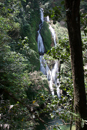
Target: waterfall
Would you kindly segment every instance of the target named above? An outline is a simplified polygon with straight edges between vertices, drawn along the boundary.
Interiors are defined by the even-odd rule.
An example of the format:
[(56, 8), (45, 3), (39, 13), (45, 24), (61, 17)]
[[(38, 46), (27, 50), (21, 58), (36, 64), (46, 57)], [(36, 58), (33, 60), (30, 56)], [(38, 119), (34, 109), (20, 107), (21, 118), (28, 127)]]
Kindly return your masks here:
[(45, 21), (48, 22), (50, 22), (49, 16), (47, 16), (46, 18), (45, 16)]
[(50, 24), (49, 28), (51, 32), (51, 34), (53, 38), (55, 46), (56, 46), (56, 35), (54, 30)]
[[(60, 98), (60, 94), (59, 83), (58, 75), (59, 71), (58, 67), (59, 69), (59, 61), (57, 60), (56, 59), (54, 65), (52, 69), (49, 68), (47, 62), (46, 64), (46, 59), (45, 61), (43, 54), (44, 56), (45, 50), (45, 49), (42, 37), (41, 36), (40, 31), (42, 27), (44, 21), (44, 17), (43, 10), (44, 9), (40, 8), (40, 13), (41, 17), (40, 15), (41, 23), (39, 25), (38, 35), (37, 39), (38, 49), (40, 56), (40, 70), (45, 76), (46, 74), (49, 83), (49, 87), (52, 95), (54, 96), (55, 94), (53, 85), (54, 86), (55, 84), (56, 88), (56, 92), (58, 97)], [(51, 32), (52, 36), (54, 40), (54, 44), (56, 47), (56, 37), (54, 29), (51, 27), (51, 26), (50, 24), (49, 28)], [(49, 18), (47, 18), (48, 20), (49, 22)]]
[(45, 50), (42, 38), (40, 32), (41, 29), (44, 21), (43, 9), (41, 7), (40, 12), (41, 18), (40, 16), (41, 20), (41, 23), (39, 25), (38, 35), (37, 39), (38, 47), (39, 54), (44, 54)]
[(44, 54), (45, 50), (42, 38), (40, 33), (40, 29), (38, 32), (37, 44), (38, 42), (38, 49), (40, 54)]
[(46, 62), (45, 64), (45, 58), (44, 60), (43, 55), (41, 55), (40, 58), (40, 71), (45, 75), (46, 75), (46, 71), (45, 66)]
[(44, 21), (44, 17), (43, 8), (40, 8), (40, 10), (41, 20), (42, 24)]

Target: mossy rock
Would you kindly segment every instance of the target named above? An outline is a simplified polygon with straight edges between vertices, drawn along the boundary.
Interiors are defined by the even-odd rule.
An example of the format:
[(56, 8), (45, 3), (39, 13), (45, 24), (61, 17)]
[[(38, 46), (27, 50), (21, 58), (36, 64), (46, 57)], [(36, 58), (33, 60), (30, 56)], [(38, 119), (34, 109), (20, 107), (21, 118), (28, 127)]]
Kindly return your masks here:
[(45, 50), (46, 52), (51, 49), (52, 38), (51, 37), (51, 32), (50, 32), (48, 23), (44, 22), (41, 30), (41, 36), (42, 36), (45, 48)]

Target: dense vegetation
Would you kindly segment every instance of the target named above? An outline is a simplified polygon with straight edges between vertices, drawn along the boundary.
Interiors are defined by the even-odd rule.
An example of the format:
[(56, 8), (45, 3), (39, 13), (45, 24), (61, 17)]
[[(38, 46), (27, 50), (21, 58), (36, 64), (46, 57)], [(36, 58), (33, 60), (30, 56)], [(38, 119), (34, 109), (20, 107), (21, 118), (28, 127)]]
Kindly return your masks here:
[[(0, 117), (2, 119), (0, 122), (0, 126), (2, 123), (4, 128), (5, 124), (10, 124), (10, 129), (25, 129), (29, 128), (33, 126), (33, 121), (29, 118), (33, 118), (32, 112), (31, 107), (32, 109), (34, 108), (35, 109), (41, 106), (44, 102), (44, 96), (42, 95), (45, 95), (49, 93), (48, 87), (48, 83), (46, 77), (41, 74), (41, 72), (39, 72), (40, 66), (39, 56), (38, 52), (37, 43), (37, 31), (39, 27), (40, 20), (40, 16), (39, 1), (30, 1), (18, 0), (20, 1), (14, 0), (9, 0), (11, 1), (5, 0), (7, 1), (1, 1), (0, 4), (0, 10), (1, 8), (0, 15), (0, 114), (1, 112)], [(32, 104), (38, 100), (38, 101), (35, 106)], [(31, 106), (28, 108), (29, 104)], [(42, 88), (43, 85), (43, 90)]]
[[(39, 57), (37, 45), (37, 32), (39, 27), (40, 19), (40, 12), (39, 10), (40, 6), (45, 7), (52, 8), (56, 5), (60, 6), (62, 1), (54, 0), (26, 0), (2, 0), (0, 3), (0, 60), (0, 115), (0, 119), (1, 117), (0, 126), (3, 124), (10, 124), (10, 130), (23, 129), (35, 129), (38, 120), (41, 120), (45, 125), (45, 123), (39, 116), (39, 114), (45, 113), (44, 115), (49, 112), (52, 118), (58, 116), (71, 124), (75, 121), (72, 115), (76, 116), (73, 109), (73, 85), (71, 75), (70, 53), (69, 50), (69, 42), (67, 30), (65, 27), (61, 27), (60, 23), (57, 22), (55, 25), (51, 23), (52, 26), (55, 30), (57, 38), (57, 43), (58, 43), (56, 47), (51, 48), (52, 39), (51, 38), (51, 32), (50, 34), (48, 23), (44, 22), (41, 32), (42, 37), (45, 45), (46, 52), (51, 49), (48, 53), (53, 58), (59, 59), (61, 64), (60, 73), (61, 86), (61, 90), (64, 90), (60, 100), (55, 96), (54, 100), (50, 95), (48, 87), (48, 82), (45, 76), (39, 71), (40, 67)], [(84, 68), (87, 62), (87, 37), (83, 30), (82, 32), (83, 50)], [(83, 13), (82, 22), (82, 26), (84, 29), (83, 23), (87, 24), (85, 14), (87, 9), (86, 7), (87, 3), (86, 0), (81, 2), (81, 8), (84, 8)], [(58, 18), (58, 21), (65, 20), (64, 6), (61, 6), (62, 16), (60, 18), (60, 12), (58, 12), (59, 15), (55, 18)], [(85, 86), (87, 91), (87, 74), (85, 70)], [(64, 108), (60, 112), (57, 108)], [(57, 129), (59, 125), (51, 127)], [(54, 14), (51, 18), (55, 21)], [(54, 109), (55, 113), (53, 114)], [(56, 8), (53, 9), (56, 10)]]
[[(68, 33), (69, 33), (69, 43), (70, 43), (70, 50), (71, 50), (71, 64), (72, 64), (72, 72), (74, 73), (72, 74), (73, 76), (71, 76), (71, 79), (73, 77), (73, 86), (74, 86), (74, 93), (73, 94), (74, 94), (74, 107), (75, 107), (75, 112), (78, 113), (77, 117), (78, 119), (76, 120), (76, 129), (79, 129), (80, 130), (82, 128), (82, 129), (87, 129), (85, 128), (86, 127), (86, 125), (84, 125), (82, 126), (81, 121), (79, 120), (80, 117), (81, 119), (87, 119), (87, 115), (86, 115), (86, 97), (85, 97), (85, 93), (86, 91), (85, 91), (85, 87), (87, 87), (87, 85), (85, 85), (85, 87), (84, 87), (84, 76), (83, 75), (81, 79), (79, 78), (80, 76), (79, 76), (79, 72), (80, 74), (83, 74), (83, 63), (79, 61), (80, 60), (82, 61), (82, 58), (83, 58), (81, 54), (82, 53), (82, 48), (79, 48), (80, 47), (82, 46), (82, 43), (80, 42), (81, 40), (79, 40), (80, 39), (82, 38), (80, 36), (82, 35), (80, 33), (79, 31), (80, 30), (80, 17), (79, 17), (80, 16), (78, 12), (76, 15), (74, 13), (75, 13), (76, 11), (79, 12), (79, 8), (78, 8), (78, 11), (77, 11), (77, 8), (76, 8), (76, 2), (74, 0), (69, 2), (68, 0), (65, 0), (65, 5), (66, 5), (66, 16), (67, 16)], [(53, 20), (56, 20), (56, 17), (55, 17), (57, 13), (56, 12), (59, 9), (53, 8), (52, 12), (50, 13), (51, 15), (50, 15)], [(81, 99), (84, 98), (83, 100), (84, 100), (84, 108), (85, 110), (82, 110), (82, 103), (83, 103), (83, 101), (81, 102)], [(55, 54), (55, 49), (53, 49), (52, 53), (50, 54), (56, 57), (56, 55), (54, 55)], [(65, 49), (66, 49), (66, 52), (68, 48), (67, 48), (67, 45), (66, 48), (64, 48), (64, 57), (66, 57), (68, 53), (66, 53), (66, 56), (65, 56)], [(77, 14), (78, 14), (78, 17), (79, 17), (78, 22), (77, 21), (75, 21), (77, 17)], [(78, 7), (79, 7), (79, 3), (80, 3), (80, 1), (78, 2)], [(56, 51), (56, 54), (58, 53), (58, 50)], [(82, 85), (81, 86), (82, 82), (83, 82), (83, 88)], [(84, 91), (84, 94), (82, 94), (82, 91)], [(79, 56), (81, 56), (79, 60)], [(82, 82), (80, 82), (83, 79), (83, 81)], [(79, 92), (79, 96), (77, 96)], [(85, 121), (83, 121), (83, 125)], [(64, 42), (64, 45), (66, 42)], [(79, 45), (76, 44), (79, 43)], [(85, 52), (86, 52), (86, 49), (85, 49)], [(79, 71), (82, 70), (82, 72)], [(79, 115), (79, 118), (78, 118), (78, 115)], [(71, 122), (72, 122), (72, 119), (71, 119)], [(81, 53), (79, 54), (80, 51)], [(78, 78), (79, 80), (77, 81)], [(78, 39), (78, 37), (80, 38)], [(76, 60), (76, 58), (78, 59)], [(76, 65), (78, 66), (76, 67)], [(78, 69), (79, 67), (80, 69)], [(81, 83), (80, 85), (79, 83)], [(83, 117), (83, 115), (85, 116)], [(78, 29), (78, 32), (77, 32)], [(81, 90), (81, 93), (80, 90)], [(84, 114), (81, 114), (84, 113)], [(70, 9), (68, 10), (68, 9)], [(70, 11), (72, 11), (70, 12)], [(72, 21), (74, 21), (72, 22)], [(77, 25), (77, 24), (79, 24)], [(84, 28), (83, 29), (84, 30)], [(72, 38), (72, 37), (74, 37)], [(75, 39), (75, 38), (77, 38)], [(68, 42), (67, 40), (66, 40)], [(78, 41), (76, 42), (76, 41)], [(87, 48), (87, 46), (86, 47)], [(79, 50), (77, 51), (77, 50)], [(80, 63), (78, 64), (78, 63)], [(79, 65), (80, 64), (80, 66)], [(82, 67), (80, 68), (80, 67)], [(77, 105), (77, 104), (79, 104)], [(79, 110), (81, 110), (79, 111)], [(86, 117), (84, 118), (84, 117)], [(75, 9), (75, 10), (74, 9)], [(74, 11), (75, 11), (75, 12)], [(74, 12), (74, 13), (73, 12)], [(55, 15), (54, 15), (55, 14)], [(73, 14), (74, 14), (74, 15)], [(54, 17), (53, 16), (54, 16)], [(76, 17), (76, 18), (75, 17)], [(71, 21), (70, 21), (71, 20)], [(82, 24), (82, 23), (81, 23)], [(83, 26), (84, 26), (84, 25)], [(79, 27), (79, 28), (78, 27)], [(86, 28), (86, 27), (85, 27)], [(79, 33), (78, 32), (79, 32)], [(80, 35), (79, 35), (80, 34)], [(85, 35), (85, 34), (84, 34)], [(77, 39), (78, 39), (78, 40)], [(69, 45), (69, 44), (68, 44)], [(79, 48), (79, 49), (78, 48)], [(78, 53), (77, 53), (78, 52)], [(85, 53), (86, 54), (86, 53)], [(79, 55), (78, 55), (79, 54)], [(67, 57), (68, 58), (68, 57)], [(78, 61), (79, 61), (79, 62)], [(78, 65), (77, 64), (78, 64)], [(81, 68), (82, 68), (82, 69)], [(78, 74), (77, 73), (78, 73)], [(78, 76), (77, 76), (78, 75)], [(70, 76), (69, 77), (70, 77)], [(69, 87), (70, 88), (70, 87)], [(71, 87), (72, 88), (72, 87)], [(81, 87), (82, 87), (82, 88)], [(71, 92), (71, 91), (70, 91)], [(82, 97), (81, 96), (82, 96)], [(78, 123), (79, 122), (79, 123)], [(72, 124), (72, 123), (71, 124)], [(82, 127), (83, 127), (83, 128)]]

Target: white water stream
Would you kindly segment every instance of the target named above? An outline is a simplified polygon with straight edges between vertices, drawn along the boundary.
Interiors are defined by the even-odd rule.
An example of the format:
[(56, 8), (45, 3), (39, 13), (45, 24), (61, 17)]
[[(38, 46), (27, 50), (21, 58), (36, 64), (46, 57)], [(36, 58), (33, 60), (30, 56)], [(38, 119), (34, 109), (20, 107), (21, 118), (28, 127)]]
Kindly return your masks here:
[(49, 28), (51, 32), (52, 37), (53, 37), (55, 47), (56, 45), (56, 35), (54, 30), (50, 24)]
[[(49, 68), (46, 62), (46, 61), (43, 56), (45, 52), (45, 48), (44, 45), (40, 32), (42, 26), (44, 21), (44, 15), (42, 7), (40, 10), (40, 13), (41, 17), (40, 15), (41, 21), (41, 22), (39, 26), (38, 35), (37, 39), (38, 49), (40, 56), (40, 70), (45, 76), (46, 74), (49, 83), (49, 87), (51, 92), (54, 97), (55, 94), (53, 85), (54, 86), (55, 84), (56, 88), (56, 92), (58, 97), (60, 98), (60, 88), (59, 90), (60, 85), (58, 77), (59, 71), (59, 61), (57, 60), (56, 59), (52, 69)], [(49, 25), (49, 28), (51, 32), (54, 42), (55, 47), (56, 45), (56, 37), (54, 29), (50, 26), (52, 25)], [(47, 18), (49, 22), (49, 17), (47, 17)]]
[(38, 32), (37, 44), (38, 42), (38, 50), (40, 54), (44, 54), (45, 50), (42, 38), (40, 33), (40, 29)]

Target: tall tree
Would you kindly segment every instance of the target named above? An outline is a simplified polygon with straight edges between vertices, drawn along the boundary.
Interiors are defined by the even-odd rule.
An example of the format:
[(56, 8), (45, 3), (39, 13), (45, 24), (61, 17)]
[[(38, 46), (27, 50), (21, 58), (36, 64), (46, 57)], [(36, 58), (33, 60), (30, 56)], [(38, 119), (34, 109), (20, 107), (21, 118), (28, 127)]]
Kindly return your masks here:
[[(72, 73), (73, 75), (74, 92), (74, 106), (76, 114), (78, 114), (81, 118), (82, 119), (87, 119), (86, 106), (86, 96), (85, 92), (84, 77), (83, 65), (82, 50), (81, 32), (80, 29), (80, 12), (79, 14), (80, 8), (80, 0), (65, 0), (65, 4), (66, 12), (67, 22), (69, 37), (70, 48), (71, 54)], [(82, 129), (81, 122), (80, 118), (76, 120), (76, 130), (87, 130), (87, 126), (86, 123)]]

